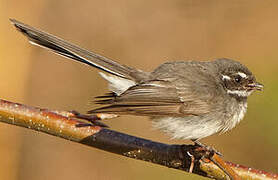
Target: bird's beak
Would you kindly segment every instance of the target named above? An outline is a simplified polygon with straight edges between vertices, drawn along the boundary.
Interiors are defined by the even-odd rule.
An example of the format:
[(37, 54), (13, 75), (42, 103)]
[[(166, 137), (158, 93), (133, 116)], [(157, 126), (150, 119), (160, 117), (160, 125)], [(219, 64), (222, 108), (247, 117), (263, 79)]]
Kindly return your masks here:
[(262, 91), (264, 86), (263, 85), (263, 84), (256, 82), (248, 84), (248, 88), (250, 88), (250, 90), (257, 90)]

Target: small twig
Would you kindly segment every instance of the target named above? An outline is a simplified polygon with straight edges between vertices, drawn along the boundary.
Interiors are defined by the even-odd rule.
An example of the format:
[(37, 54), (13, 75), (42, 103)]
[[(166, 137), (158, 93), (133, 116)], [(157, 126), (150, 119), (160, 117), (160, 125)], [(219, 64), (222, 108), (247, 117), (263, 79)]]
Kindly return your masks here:
[[(191, 157), (186, 153), (180, 153), (183, 152), (194, 152), (194, 145), (170, 145), (156, 142), (132, 136), (97, 126), (87, 126), (80, 128), (76, 127), (81, 122), (77, 119), (73, 118), (74, 114), (66, 111), (52, 111), (45, 109), (37, 108), (10, 102), (4, 100), (0, 100), (0, 121), (11, 124), (31, 129), (49, 134), (69, 140), (114, 153), (128, 157), (146, 161), (181, 170), (188, 172), (191, 166)], [(221, 165), (226, 170), (230, 168), (236, 172), (240, 177), (242, 179), (278, 179), (278, 174), (270, 173), (253, 169), (228, 162), (223, 162), (223, 160), (213, 156), (215, 162)], [(194, 163), (194, 167), (192, 169), (192, 173), (216, 179), (230, 179), (227, 175), (212, 162), (200, 160)]]

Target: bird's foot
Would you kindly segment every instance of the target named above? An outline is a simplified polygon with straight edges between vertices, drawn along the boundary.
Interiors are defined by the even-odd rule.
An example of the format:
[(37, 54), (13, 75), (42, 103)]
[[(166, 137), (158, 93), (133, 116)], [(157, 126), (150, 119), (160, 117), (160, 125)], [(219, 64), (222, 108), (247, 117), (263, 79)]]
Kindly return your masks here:
[(193, 146), (192, 144), (192, 149), (188, 151), (186, 151), (186, 154), (191, 158), (191, 162), (189, 168), (189, 172), (192, 172), (194, 168), (196, 162), (198, 162), (200, 160), (207, 162), (207, 161), (211, 161), (213, 156), (216, 154), (222, 156), (222, 154), (220, 152), (209, 146), (207, 146), (196, 140), (193, 140), (194, 144)]
[(196, 140), (192, 141), (196, 144), (193, 145), (191, 150), (187, 151), (187, 155), (191, 158), (191, 163), (189, 167), (189, 172), (192, 172), (194, 168), (195, 163), (199, 162), (201, 160), (206, 163), (213, 163), (217, 166), (232, 180), (237, 180), (241, 178), (234, 172), (234, 170), (229, 167), (223, 160), (220, 156), (223, 156), (220, 152), (209, 146), (207, 146), (203, 144)]
[(223, 156), (219, 151), (214, 148), (210, 146), (208, 146), (204, 144), (197, 140), (193, 140), (194, 144), (194, 145), (196, 148), (196, 150), (203, 151), (207, 151), (213, 154), (214, 153), (220, 156)]
[(204, 146), (199, 144), (194, 143), (196, 144), (192, 145), (190, 149), (186, 151), (186, 153), (191, 160), (190, 165), (188, 169), (188, 172), (192, 173), (194, 169), (196, 163), (198, 164), (200, 160), (207, 162), (211, 161), (212, 157), (216, 154), (216, 151), (212, 148), (208, 146)]

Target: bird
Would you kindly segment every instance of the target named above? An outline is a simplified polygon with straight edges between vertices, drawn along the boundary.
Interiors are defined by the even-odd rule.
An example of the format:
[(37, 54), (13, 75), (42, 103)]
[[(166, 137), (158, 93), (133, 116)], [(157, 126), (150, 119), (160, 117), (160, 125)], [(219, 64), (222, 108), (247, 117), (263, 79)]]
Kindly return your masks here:
[(243, 118), (247, 110), (247, 97), (251, 95), (254, 91), (259, 91), (263, 90), (263, 85), (256, 81), (255, 77), (252, 73), (246, 66), (235, 60), (225, 58), (221, 58), (210, 61), (172, 61), (163, 63), (151, 72), (147, 72), (128, 66), (120, 64), (108, 58), (89, 51), (55, 36), (30, 26), (14, 19), (10, 19), (13, 25), (22, 33), (26, 36), (31, 44), (37, 45), (48, 49), (60, 55), (96, 68), (102, 71), (98, 74), (108, 82), (109, 89), (112, 93), (97, 97), (100, 98), (96, 103), (102, 106), (87, 112), (91, 115), (96, 114), (102, 114), (104, 118), (125, 115), (147, 116), (151, 119), (153, 127), (164, 132), (174, 139), (189, 139), (196, 143), (201, 139), (211, 135), (223, 133), (235, 127)]

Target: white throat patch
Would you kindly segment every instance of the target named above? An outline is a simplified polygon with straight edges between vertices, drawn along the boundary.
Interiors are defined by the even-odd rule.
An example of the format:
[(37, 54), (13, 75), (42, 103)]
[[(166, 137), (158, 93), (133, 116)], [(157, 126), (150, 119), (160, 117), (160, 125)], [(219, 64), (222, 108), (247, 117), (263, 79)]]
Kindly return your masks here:
[(227, 93), (230, 94), (237, 95), (241, 97), (246, 97), (250, 95), (253, 91), (239, 90), (227, 90)]

